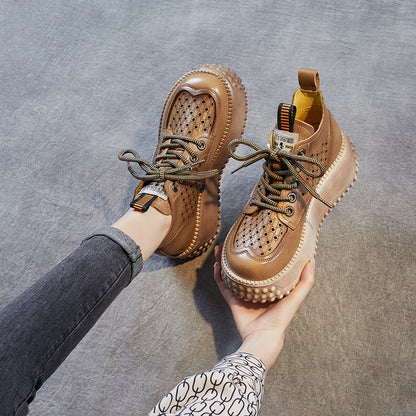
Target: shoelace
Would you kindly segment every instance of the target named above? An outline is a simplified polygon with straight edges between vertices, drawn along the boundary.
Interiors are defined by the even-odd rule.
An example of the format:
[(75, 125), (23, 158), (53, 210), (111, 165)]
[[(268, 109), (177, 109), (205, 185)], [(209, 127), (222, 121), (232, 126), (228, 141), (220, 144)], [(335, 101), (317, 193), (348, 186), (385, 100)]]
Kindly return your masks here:
[[(204, 162), (204, 160), (198, 161), (198, 156), (188, 143), (190, 142), (195, 144), (199, 150), (205, 149), (205, 142), (191, 137), (176, 135), (166, 135), (162, 137), (162, 143), (159, 149), (159, 154), (165, 149), (169, 150), (164, 154), (160, 154), (155, 157), (155, 163), (151, 163), (141, 158), (138, 152), (132, 149), (127, 149), (121, 152), (117, 157), (122, 161), (127, 162), (129, 171), (135, 179), (144, 180), (156, 180), (158, 179), (162, 181), (169, 180), (176, 182), (186, 180), (201, 180), (216, 176), (219, 173), (217, 169), (206, 171), (198, 172), (191, 170), (196, 166)], [(131, 163), (137, 163), (145, 173), (143, 174), (139, 173), (132, 167)], [(189, 160), (185, 155), (184, 152), (176, 149), (181, 149), (186, 151), (190, 156)], [(184, 165), (177, 164), (178, 160), (182, 161)], [(166, 143), (167, 139), (171, 142)]]
[[(252, 200), (249, 205), (255, 205), (288, 215), (289, 216), (293, 215), (293, 208), (289, 207), (285, 209), (279, 207), (278, 204), (283, 201), (294, 202), (295, 199), (289, 195), (286, 198), (281, 196), (281, 190), (292, 190), (298, 187), (299, 183), (315, 198), (332, 209), (332, 205), (323, 199), (300, 175), (300, 170), (310, 177), (317, 178), (323, 176), (325, 172), (325, 166), (318, 160), (304, 156), (291, 154), (278, 149), (262, 148), (249, 140), (241, 139), (237, 139), (230, 142), (228, 148), (231, 157), (239, 161), (244, 161), (243, 164), (232, 172), (233, 173), (262, 159), (266, 159), (263, 165), (264, 174), (261, 177), (261, 182), (269, 196), (257, 189), (260, 200)], [(242, 144), (254, 149), (254, 152), (245, 156), (238, 156), (233, 150), (238, 144)], [(301, 163), (304, 162), (311, 163), (319, 168), (319, 172), (315, 173), (310, 170)], [(296, 178), (292, 183), (288, 184), (283, 183), (286, 176), (291, 174)], [(272, 166), (277, 163), (282, 167), (288, 168), (278, 170)], [(269, 181), (276, 182), (270, 185)]]

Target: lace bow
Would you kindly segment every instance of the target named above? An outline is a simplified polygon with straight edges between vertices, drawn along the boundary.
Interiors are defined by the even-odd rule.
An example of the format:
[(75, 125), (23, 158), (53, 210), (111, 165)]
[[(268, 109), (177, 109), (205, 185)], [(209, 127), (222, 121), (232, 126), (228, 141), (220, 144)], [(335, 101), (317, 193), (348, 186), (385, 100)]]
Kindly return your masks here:
[[(198, 161), (198, 156), (188, 143), (194, 143), (200, 151), (206, 148), (204, 141), (185, 136), (173, 135), (166, 135), (161, 139), (162, 143), (159, 149), (159, 153), (155, 158), (153, 164), (141, 158), (138, 152), (132, 149), (127, 149), (121, 152), (117, 157), (122, 161), (127, 162), (129, 171), (135, 179), (144, 180), (159, 180), (163, 181), (170, 180), (174, 182), (188, 180), (201, 180), (213, 177), (218, 174), (218, 169), (198, 172), (193, 170), (194, 167), (204, 162), (204, 160)], [(145, 173), (139, 173), (133, 168), (132, 163), (137, 163)], [(168, 149), (166, 153), (160, 154), (164, 149)], [(179, 160), (183, 162), (182, 166), (178, 164)], [(184, 156), (187, 152), (191, 158)], [(167, 139), (171, 141), (166, 143)]]
[[(294, 202), (296, 196), (292, 193), (285, 197), (281, 196), (281, 190), (291, 190), (297, 188), (300, 184), (315, 198), (332, 209), (332, 205), (323, 199), (303, 178), (300, 174), (301, 171), (310, 177), (315, 178), (323, 176), (325, 172), (325, 166), (318, 160), (298, 154), (297, 155), (278, 149), (262, 148), (250, 141), (245, 139), (237, 139), (230, 142), (228, 147), (231, 158), (245, 162), (231, 173), (233, 173), (262, 159), (265, 159), (263, 166), (264, 173), (261, 178), (261, 183), (268, 192), (269, 196), (257, 189), (260, 200), (252, 200), (250, 204), (259, 206), (289, 215), (293, 215), (293, 208), (289, 207), (285, 209), (278, 207), (279, 202), (285, 201)], [(238, 144), (242, 144), (251, 148), (255, 151), (245, 156), (238, 156), (233, 150)], [(306, 167), (302, 162), (312, 164), (318, 167), (319, 171), (315, 173)], [(283, 183), (287, 175), (293, 175), (296, 179), (288, 184)], [(278, 164), (285, 169), (277, 169), (272, 164)]]

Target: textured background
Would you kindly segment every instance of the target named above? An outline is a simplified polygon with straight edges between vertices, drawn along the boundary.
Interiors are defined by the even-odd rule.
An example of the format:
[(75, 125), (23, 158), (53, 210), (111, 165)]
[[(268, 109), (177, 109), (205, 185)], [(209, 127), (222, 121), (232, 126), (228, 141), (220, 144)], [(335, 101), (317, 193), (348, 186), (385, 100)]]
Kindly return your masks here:
[[(168, 1), (98, 0), (94, 1), (4, 0), (0, 4), (0, 220), (2, 237), (0, 241), (0, 307), (10, 300), (67, 255), (93, 230), (113, 221), (125, 211), (135, 183), (116, 155), (123, 147), (136, 147), (144, 157), (151, 158), (155, 146), (160, 112), (168, 90), (185, 71), (201, 63), (222, 63), (236, 71), (246, 86), (249, 103), (246, 137), (264, 144), (274, 123), (278, 102), (288, 102), (297, 86), (297, 67), (319, 68), (325, 100), (336, 119), (356, 145), (360, 159), (359, 180), (323, 224), (317, 256), (317, 284), (288, 331), (284, 350), (268, 377), (261, 415), (416, 415), (415, 311), (415, 158), (414, 148), (415, 80), (415, 1), (395, 1), (226, 1), (196, 0)], [(237, 348), (240, 341), (226, 306), (212, 280), (213, 255), (182, 264), (156, 255), (146, 264), (143, 273), (125, 290), (61, 367), (42, 388), (31, 408), (31, 415), (143, 415), (182, 377), (210, 368), (218, 359)], [(227, 174), (236, 163), (230, 163), (223, 178), (222, 193), (222, 240), (247, 200), (239, 196), (243, 188), (247, 195), (259, 176), (260, 165), (252, 166), (232, 176)]]

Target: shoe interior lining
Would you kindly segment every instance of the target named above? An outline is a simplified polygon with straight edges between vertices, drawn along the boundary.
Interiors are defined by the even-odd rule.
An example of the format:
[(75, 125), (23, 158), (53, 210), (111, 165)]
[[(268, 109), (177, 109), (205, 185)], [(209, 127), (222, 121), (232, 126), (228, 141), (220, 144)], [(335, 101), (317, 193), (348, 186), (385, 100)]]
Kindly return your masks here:
[(296, 118), (309, 124), (313, 126), (316, 131), (320, 123), (322, 116), (322, 111), (323, 105), (320, 91), (309, 91), (298, 89), (295, 93), (293, 99), (293, 105), (295, 105), (297, 109), (296, 114)]

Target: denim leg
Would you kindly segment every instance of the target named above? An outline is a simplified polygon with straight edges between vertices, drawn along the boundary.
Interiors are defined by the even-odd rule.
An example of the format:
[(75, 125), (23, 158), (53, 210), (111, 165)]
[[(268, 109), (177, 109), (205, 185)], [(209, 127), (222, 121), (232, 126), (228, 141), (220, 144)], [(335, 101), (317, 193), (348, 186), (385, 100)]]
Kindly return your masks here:
[(121, 291), (139, 272), (142, 266), (142, 258), (140, 249), (132, 239), (116, 228), (106, 227), (90, 236), (71, 254), (33, 285), (3, 308), (0, 312), (0, 416), (19, 416), (28, 414), (28, 406), (43, 383), (58, 367), (95, 323), (101, 315)]

